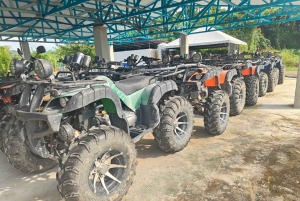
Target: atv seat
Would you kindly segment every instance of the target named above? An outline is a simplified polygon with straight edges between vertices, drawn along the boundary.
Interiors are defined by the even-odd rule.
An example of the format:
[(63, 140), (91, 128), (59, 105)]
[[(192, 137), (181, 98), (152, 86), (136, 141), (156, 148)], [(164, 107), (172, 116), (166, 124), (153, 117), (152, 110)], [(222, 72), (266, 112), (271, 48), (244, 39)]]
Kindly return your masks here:
[(124, 94), (129, 95), (141, 89), (146, 87), (151, 84), (155, 82), (155, 78), (152, 76), (136, 76), (123, 80), (115, 82), (116, 87), (121, 90)]

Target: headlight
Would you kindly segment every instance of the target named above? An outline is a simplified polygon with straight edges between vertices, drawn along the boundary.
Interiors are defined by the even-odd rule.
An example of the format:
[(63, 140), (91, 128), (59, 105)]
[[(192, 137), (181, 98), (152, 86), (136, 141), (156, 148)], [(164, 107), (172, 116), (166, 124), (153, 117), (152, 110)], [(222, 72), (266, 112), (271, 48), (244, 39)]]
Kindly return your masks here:
[(84, 58), (84, 54), (80, 52), (76, 52), (78, 53), (75, 53), (73, 57), (71, 62), (71, 66), (77, 71), (78, 69), (79, 71), (82, 66), (82, 63)]
[(134, 66), (135, 64), (134, 60), (130, 58), (127, 59), (127, 64), (130, 66)]
[(50, 62), (42, 59), (39, 59), (34, 61), (34, 69), (38, 77), (43, 78), (47, 78), (51, 75), (53, 74), (53, 70), (51, 65)]
[(162, 60), (163, 63), (166, 64), (170, 63), (170, 57), (167, 55), (163, 55)]
[(195, 53), (192, 57), (192, 61), (196, 63), (200, 62), (202, 58), (200, 54), (199, 53)]
[(12, 74), (18, 76), (22, 74), (22, 72), (23, 74), (25, 70), (25, 66), (27, 62), (26, 60), (19, 60), (15, 58), (13, 59), (12, 60), (10, 64), (10, 70)]
[(87, 55), (84, 55), (82, 63), (83, 67), (87, 67), (85, 68), (89, 67), (90, 61), (91, 61), (91, 57)]
[(178, 73), (177, 78), (181, 79), (183, 76), (183, 74), (179, 74)]
[(64, 97), (60, 98), (59, 100), (61, 107), (64, 107), (62, 108), (66, 107), (69, 100), (68, 98)]

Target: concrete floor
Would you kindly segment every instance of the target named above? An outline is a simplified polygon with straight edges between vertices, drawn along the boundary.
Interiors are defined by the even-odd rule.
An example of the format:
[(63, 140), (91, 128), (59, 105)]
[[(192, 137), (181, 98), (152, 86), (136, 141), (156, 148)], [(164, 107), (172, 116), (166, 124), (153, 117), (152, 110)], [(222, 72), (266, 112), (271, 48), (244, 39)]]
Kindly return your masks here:
[[(167, 154), (161, 151), (154, 141), (151, 133), (135, 145), (138, 151), (138, 161), (137, 172), (133, 184), (124, 200), (129, 201), (149, 201), (166, 200), (170, 201), (211, 200), (227, 200), (231, 201), (254, 200), (300, 200), (300, 111), (292, 108), (296, 83), (295, 79), (287, 78), (285, 83), (276, 87), (275, 92), (268, 94), (260, 99), (257, 105), (253, 107), (247, 107), (242, 114), (236, 117), (231, 117), (228, 127), (225, 133), (219, 136), (211, 136), (206, 133), (203, 127), (203, 121), (202, 117), (197, 117), (195, 123), (195, 131), (191, 141), (183, 151), (173, 154)], [(43, 174), (33, 175), (26, 175), (14, 169), (9, 164), (1, 152), (0, 157), (0, 200), (11, 201), (30, 201), (35, 200), (54, 201), (61, 200), (56, 190), (55, 172), (56, 168)]]

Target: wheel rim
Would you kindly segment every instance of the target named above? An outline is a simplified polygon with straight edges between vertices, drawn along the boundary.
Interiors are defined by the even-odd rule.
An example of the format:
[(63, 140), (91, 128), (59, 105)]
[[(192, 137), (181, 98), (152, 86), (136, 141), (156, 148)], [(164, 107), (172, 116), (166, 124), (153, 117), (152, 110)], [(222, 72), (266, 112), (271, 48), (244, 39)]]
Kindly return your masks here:
[(174, 134), (177, 139), (181, 139), (185, 136), (187, 129), (188, 125), (188, 121), (187, 114), (184, 112), (179, 112), (176, 117), (176, 120), (174, 121), (173, 128)]
[(263, 84), (263, 89), (264, 91), (267, 87), (267, 81), (264, 77), (263, 81), (262, 86)]
[(127, 169), (126, 163), (126, 159), (123, 153), (116, 150), (111, 150), (107, 152), (96, 158), (95, 162), (92, 165), (90, 169), (89, 180), (89, 185), (91, 189), (95, 194), (100, 195), (108, 195), (116, 189), (121, 183), (121, 181), (125, 173), (126, 167)]
[(238, 96), (239, 103), (242, 103), (244, 97), (243, 93), (243, 89), (240, 90), (239, 98)]
[(259, 83), (258, 78), (255, 84), (255, 92), (257, 96), (259, 93)]
[(226, 123), (226, 119), (228, 114), (227, 113), (227, 106), (225, 102), (224, 102), (221, 107), (220, 114), (220, 123), (221, 125)]

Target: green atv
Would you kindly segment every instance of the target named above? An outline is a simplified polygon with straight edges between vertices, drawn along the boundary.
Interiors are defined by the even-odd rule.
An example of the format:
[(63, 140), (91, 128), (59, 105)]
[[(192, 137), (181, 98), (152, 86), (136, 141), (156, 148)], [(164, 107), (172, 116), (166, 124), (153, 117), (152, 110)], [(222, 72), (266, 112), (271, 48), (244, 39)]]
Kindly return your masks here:
[[(44, 171), (53, 167), (59, 160), (59, 170), (57, 174), (58, 190), (62, 197), (67, 200), (120, 200), (126, 193), (132, 182), (137, 163), (137, 155), (134, 143), (138, 141), (148, 133), (152, 131), (156, 141), (162, 150), (166, 152), (176, 152), (185, 148), (191, 137), (193, 128), (193, 109), (191, 105), (185, 98), (175, 95), (179, 89), (173, 80), (157, 81), (157, 77), (141, 75), (115, 82), (104, 76), (98, 76), (95, 80), (69, 81), (62, 82), (46, 81), (31, 81), (27, 82), (22, 94), (18, 105), (12, 106), (12, 113), (17, 121), (10, 131), (9, 136), (5, 144), (5, 153), (11, 164), (21, 171), (35, 173)], [(42, 65), (36, 67), (36, 72), (39, 77), (44, 78), (51, 76), (48, 69), (52, 67), (45, 63), (39, 63)]]

